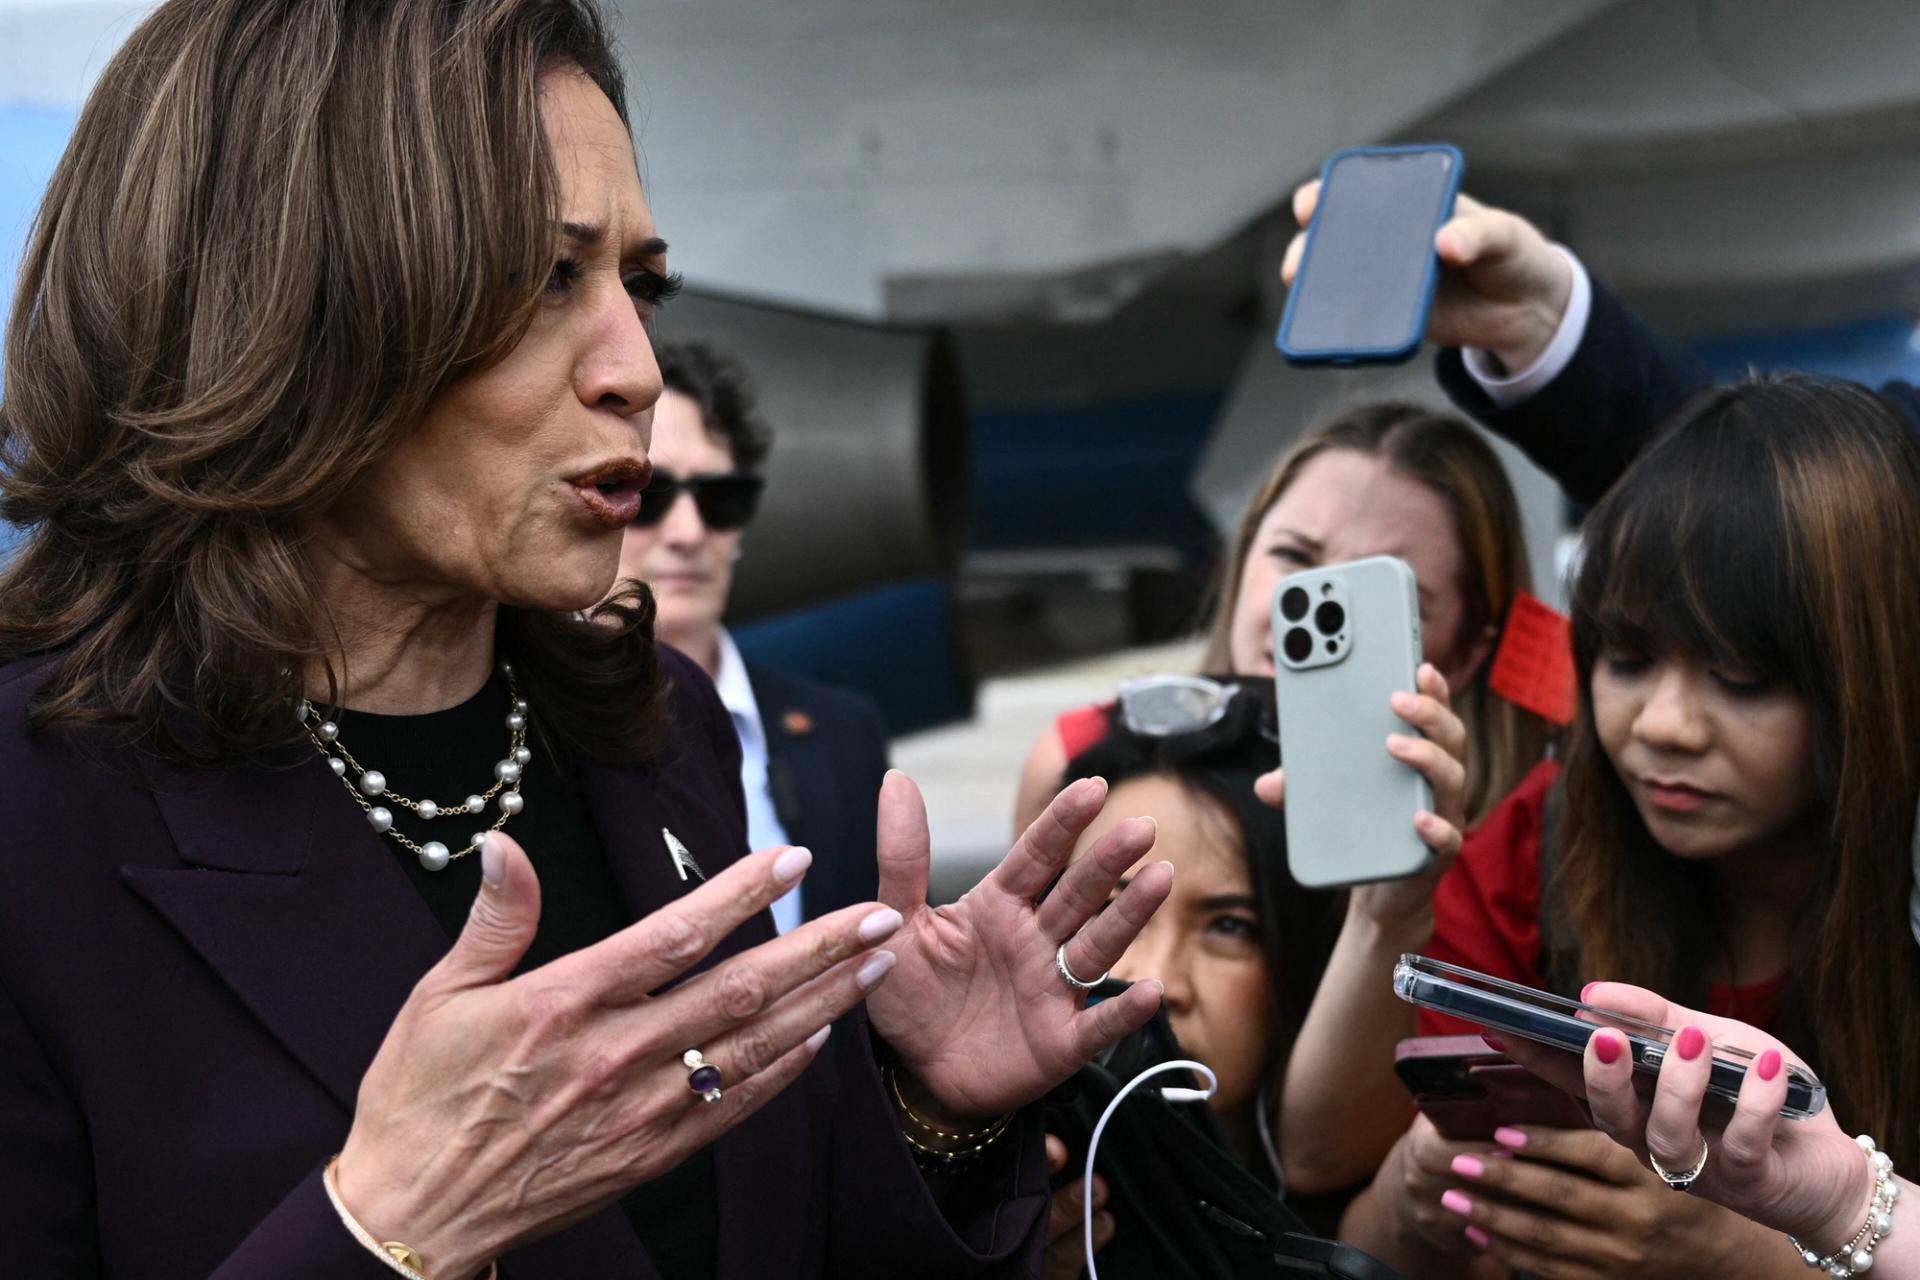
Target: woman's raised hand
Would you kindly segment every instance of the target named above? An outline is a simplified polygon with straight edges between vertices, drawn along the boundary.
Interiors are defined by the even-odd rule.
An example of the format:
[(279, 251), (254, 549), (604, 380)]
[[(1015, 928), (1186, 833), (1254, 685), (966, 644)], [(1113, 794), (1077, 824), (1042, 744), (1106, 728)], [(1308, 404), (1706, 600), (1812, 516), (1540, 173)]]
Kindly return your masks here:
[[(1559, 327), (1572, 291), (1572, 266), (1529, 221), (1515, 214), (1487, 206), (1463, 194), (1456, 198), (1454, 216), (1436, 233), (1435, 248), (1444, 267), (1428, 321), (1427, 340), (1439, 346), (1483, 348), (1492, 352), (1514, 373), (1527, 367), (1543, 352)], [(1310, 222), (1318, 202), (1320, 183), (1316, 178), (1295, 189), (1293, 211), (1302, 228)], [(1295, 234), (1282, 264), (1282, 281), (1292, 285), (1305, 244), (1305, 231)]]
[[(807, 850), (778, 847), (741, 859), (695, 890), (604, 941), (517, 977), (508, 977), (534, 936), (540, 910), (538, 879), (514, 840), (494, 832), (482, 850), (484, 882), (461, 936), (404, 1003), (361, 1085), (354, 1121), (337, 1167), (341, 1200), (377, 1238), (402, 1240), (419, 1250), (434, 1275), (469, 1277), (499, 1253), (584, 1218), (635, 1185), (660, 1175), (752, 1113), (792, 1081), (816, 1054), (830, 1024), (886, 979), (896, 953), (874, 948), (897, 931), (901, 916), (878, 903), (851, 907), (816, 920), (666, 990), (725, 937), (792, 887), (811, 862)], [(710, 1104), (690, 1089), (683, 1054), (694, 1048), (720, 1070), (723, 1097)]]
[(1083, 1009), (1084, 992), (1069, 985), (1055, 966), (1059, 947), (1071, 972), (1092, 980), (1109, 971), (1171, 889), (1172, 866), (1160, 861), (1143, 868), (1115, 895), (1118, 880), (1153, 847), (1155, 828), (1150, 818), (1121, 821), (1069, 867), (1075, 843), (1104, 805), (1107, 787), (1097, 779), (1080, 780), (1061, 791), (994, 870), (956, 903), (936, 908), (926, 905), (930, 850), (924, 802), (907, 775), (893, 770), (883, 783), (879, 815), (880, 899), (901, 912), (905, 922), (891, 945), (900, 958), (890, 981), (867, 1000), (871, 1024), (900, 1060), (903, 1085), (921, 1092), (917, 1101), (958, 1124), (1004, 1114), (1036, 1099), (1076, 1071), (1102, 1048), (1146, 1023), (1161, 1001), (1158, 981), (1139, 981), (1122, 994)]

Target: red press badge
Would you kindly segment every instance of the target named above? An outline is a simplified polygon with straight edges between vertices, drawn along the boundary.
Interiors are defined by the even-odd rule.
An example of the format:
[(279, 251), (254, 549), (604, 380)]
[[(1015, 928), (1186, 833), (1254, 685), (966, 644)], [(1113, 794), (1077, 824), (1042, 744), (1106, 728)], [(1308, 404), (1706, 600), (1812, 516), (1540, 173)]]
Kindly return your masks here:
[(1560, 726), (1571, 722), (1577, 706), (1576, 685), (1570, 619), (1522, 589), (1516, 593), (1489, 677), (1489, 688), (1501, 697)]

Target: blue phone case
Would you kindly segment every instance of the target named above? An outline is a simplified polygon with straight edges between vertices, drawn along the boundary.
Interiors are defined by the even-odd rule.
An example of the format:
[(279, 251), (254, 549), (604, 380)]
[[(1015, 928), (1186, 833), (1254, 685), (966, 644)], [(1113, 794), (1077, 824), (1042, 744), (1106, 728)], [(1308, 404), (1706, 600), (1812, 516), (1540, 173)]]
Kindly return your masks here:
[[(1425, 331), (1440, 267), (1437, 255), (1430, 254), (1410, 329), (1403, 340), (1386, 347), (1302, 350), (1292, 345), (1289, 338), (1296, 305), (1313, 262), (1313, 237), (1320, 215), (1319, 207), (1307, 229), (1307, 238), (1294, 286), (1290, 290), (1276, 338), (1276, 347), (1292, 365), (1394, 364), (1409, 360), (1418, 352)], [(1321, 176), (1323, 197), (1331, 185), (1336, 167), (1349, 157), (1438, 152), (1452, 157), (1449, 179), (1436, 219), (1428, 231), (1430, 237), (1451, 217), (1464, 170), (1463, 153), (1448, 143), (1348, 148), (1335, 152), (1326, 159)]]

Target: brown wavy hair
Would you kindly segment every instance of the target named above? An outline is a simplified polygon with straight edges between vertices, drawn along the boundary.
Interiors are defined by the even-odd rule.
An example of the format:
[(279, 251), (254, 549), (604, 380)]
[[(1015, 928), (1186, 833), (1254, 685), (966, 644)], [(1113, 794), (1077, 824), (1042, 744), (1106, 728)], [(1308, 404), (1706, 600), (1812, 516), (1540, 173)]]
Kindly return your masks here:
[(1711, 869), (1658, 847), (1601, 747), (1593, 722), (1590, 683), (1596, 662), (1615, 645), (1640, 654), (1677, 649), (1794, 690), (1813, 707), (1814, 818), (1827, 843), (1789, 955), (1779, 957), (1789, 982), (1776, 1032), (1819, 1069), (1846, 1124), (1877, 1135), (1903, 1168), (1920, 1162), (1920, 949), (1909, 929), (1910, 849), (1920, 785), (1920, 687), (1911, 670), (1920, 626), (1920, 443), (1886, 403), (1855, 384), (1780, 376), (1711, 391), (1681, 413), (1592, 512), (1573, 598), (1575, 646), (1584, 707), (1568, 754), (1561, 847), (1546, 893), (1555, 983), (1604, 978), (1637, 983), (1699, 1008), (1726, 945)]
[[(625, 87), (605, 21), (588, 0), (168, 0), (127, 39), (92, 91), (41, 205), (20, 273), (7, 334), (0, 406), (0, 517), (28, 527), (24, 548), (0, 578), (0, 662), (61, 651), (29, 714), (37, 727), (116, 726), (163, 756), (189, 762), (232, 761), (288, 736), (301, 673), (322, 663), (337, 697), (333, 626), (301, 543), (301, 521), (332, 506), (417, 422), (438, 392), (504, 357), (525, 334), (551, 266), (557, 181), (538, 111), (536, 81), (546, 68), (569, 64), (591, 77), (626, 121)], [(501, 607), (497, 632), (557, 744), (599, 759), (644, 760), (657, 746), (651, 597), (636, 591), (615, 600), (600, 628), (578, 617)]]
[[(1462, 419), (1409, 403), (1381, 402), (1354, 407), (1312, 428), (1275, 463), (1262, 482), (1238, 527), (1209, 625), (1203, 670), (1231, 670), (1231, 633), (1236, 596), (1262, 520), (1313, 458), (1333, 450), (1347, 450), (1384, 459), (1396, 472), (1428, 487), (1450, 511), (1464, 566), (1460, 589), (1464, 604), (1459, 640), (1495, 626), (1494, 653), (1516, 592), (1531, 585), (1531, 570), (1517, 498), (1498, 456), (1481, 436)], [(1485, 683), (1491, 656), (1465, 688), (1453, 690), (1453, 704), (1468, 733), (1466, 809), (1470, 822), (1477, 822), (1542, 759), (1555, 730), (1545, 720), (1494, 694)]]

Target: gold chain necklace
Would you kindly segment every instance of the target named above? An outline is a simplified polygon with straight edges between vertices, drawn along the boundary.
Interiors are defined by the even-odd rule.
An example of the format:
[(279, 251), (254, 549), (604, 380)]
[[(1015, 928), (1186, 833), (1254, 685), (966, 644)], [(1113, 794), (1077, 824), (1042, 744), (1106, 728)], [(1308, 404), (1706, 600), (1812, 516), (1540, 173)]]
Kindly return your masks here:
[[(488, 832), (503, 829), (508, 819), (524, 810), (525, 801), (520, 791), (522, 776), (533, 755), (526, 745), (528, 704), (521, 699), (511, 664), (503, 663), (500, 669), (507, 681), (511, 708), (505, 722), (510, 732), (509, 753), (494, 765), (494, 781), (484, 792), (474, 793), (458, 804), (440, 804), (431, 799), (413, 799), (391, 789), (383, 772), (363, 767), (339, 739), (339, 725), (324, 718), (311, 701), (303, 700), (302, 726), (335, 776), (340, 779), (375, 831), (390, 837), (413, 853), (427, 871), (441, 871), (452, 861), (477, 850)], [(420, 845), (396, 828), (388, 802), (406, 808), (423, 820), (482, 813), (497, 798), (498, 817), (487, 827), (472, 834), (458, 851), (435, 839)]]

